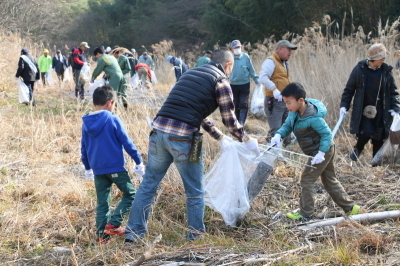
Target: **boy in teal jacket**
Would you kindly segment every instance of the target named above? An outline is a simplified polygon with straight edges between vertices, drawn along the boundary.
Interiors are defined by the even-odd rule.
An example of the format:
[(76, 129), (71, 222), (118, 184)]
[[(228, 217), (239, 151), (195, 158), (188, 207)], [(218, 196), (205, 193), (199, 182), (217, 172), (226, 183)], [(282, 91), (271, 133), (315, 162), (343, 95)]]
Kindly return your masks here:
[(297, 139), (301, 149), (307, 155), (313, 157), (308, 160), (308, 165), (313, 165), (314, 168), (307, 166), (303, 172), (301, 178), (300, 212), (286, 214), (287, 217), (294, 220), (310, 220), (314, 211), (313, 189), (315, 181), (321, 176), (321, 180), (324, 187), (336, 204), (337, 204), (349, 215), (353, 215), (358, 214), (360, 207), (350, 200), (341, 183), (337, 180), (334, 167), (334, 162), (335, 147), (333, 143), (331, 131), (324, 119), (327, 112), (326, 108), (320, 101), (313, 99), (306, 99), (306, 93), (302, 85), (298, 83), (289, 83), (281, 93), (286, 106), (290, 112), (285, 122), (271, 140), (271, 144), (281, 148), (281, 140), (293, 132)]

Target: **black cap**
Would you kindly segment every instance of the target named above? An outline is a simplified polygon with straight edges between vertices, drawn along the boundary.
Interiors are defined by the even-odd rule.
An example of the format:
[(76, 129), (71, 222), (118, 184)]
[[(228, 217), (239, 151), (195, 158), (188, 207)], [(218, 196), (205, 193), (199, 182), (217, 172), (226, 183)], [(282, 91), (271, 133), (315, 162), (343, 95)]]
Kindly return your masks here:
[(212, 54), (212, 51), (210, 50), (208, 50), (204, 53), (208, 54)]
[(26, 54), (28, 53), (28, 50), (25, 48), (24, 47), (21, 51), (21, 53)]
[(56, 53), (59, 54), (62, 52), (59, 50), (57, 50)]

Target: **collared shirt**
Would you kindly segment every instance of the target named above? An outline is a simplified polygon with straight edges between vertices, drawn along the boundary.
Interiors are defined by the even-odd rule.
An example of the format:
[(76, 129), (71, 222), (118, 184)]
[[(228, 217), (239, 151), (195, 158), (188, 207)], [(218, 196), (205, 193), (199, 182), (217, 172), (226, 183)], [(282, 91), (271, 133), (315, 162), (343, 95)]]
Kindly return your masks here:
[(367, 58), (366, 63), (369, 69), (376, 70), (380, 68), (382, 66), (379, 66), (376, 68), (375, 69), (373, 68), (369, 65), (369, 61)]
[[(260, 72), (260, 77), (259, 81), (265, 86), (265, 88), (271, 91), (273, 91), (276, 87), (276, 86), (271, 80), (271, 78), (274, 72), (275, 68), (275, 61), (270, 58), (268, 58), (263, 62), (261, 71)], [(288, 63), (287, 61), (283, 61), (284, 66), (286, 70), (287, 72), (288, 70)]]
[[(219, 108), (223, 123), (227, 128), (234, 138), (241, 142), (245, 142), (249, 140), (249, 136), (245, 132), (243, 126), (239, 124), (234, 112), (233, 94), (230, 86), (228, 80), (224, 79), (217, 83), (215, 90), (216, 90), (216, 99), (219, 105)], [(154, 129), (170, 134), (181, 136), (188, 136), (199, 130), (199, 129), (177, 120), (159, 116), (154, 119), (152, 125)], [(205, 118), (201, 123), (202, 128), (210, 134), (214, 139), (219, 140), (223, 137), (223, 134), (209, 118)]]

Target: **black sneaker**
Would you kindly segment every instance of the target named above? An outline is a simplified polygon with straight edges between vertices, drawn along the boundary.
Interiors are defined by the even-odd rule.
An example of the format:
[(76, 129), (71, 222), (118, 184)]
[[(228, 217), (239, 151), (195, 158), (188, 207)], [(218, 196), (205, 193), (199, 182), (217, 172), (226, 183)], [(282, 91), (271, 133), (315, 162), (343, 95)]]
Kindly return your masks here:
[(350, 159), (354, 161), (358, 161), (359, 154), (360, 154), (359, 150), (355, 148), (350, 154)]
[(130, 246), (134, 245), (136, 241), (129, 239), (125, 239), (124, 244), (126, 246)]

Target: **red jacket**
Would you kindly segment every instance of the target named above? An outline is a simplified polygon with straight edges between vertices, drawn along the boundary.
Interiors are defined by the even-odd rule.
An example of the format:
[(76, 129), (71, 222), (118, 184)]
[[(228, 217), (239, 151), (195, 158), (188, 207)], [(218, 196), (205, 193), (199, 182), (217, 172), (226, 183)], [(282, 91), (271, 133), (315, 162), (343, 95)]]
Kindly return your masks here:
[(147, 64), (143, 63), (138, 63), (135, 67), (135, 71), (137, 72), (139, 68), (145, 68), (147, 71), (149, 80), (152, 81), (151, 69), (150, 68)]
[(79, 48), (76, 48), (72, 54), (73, 62), (72, 67), (73, 65), (73, 68), (80, 70), (84, 64), (85, 63), (84, 54), (83, 56), (84, 52)]

